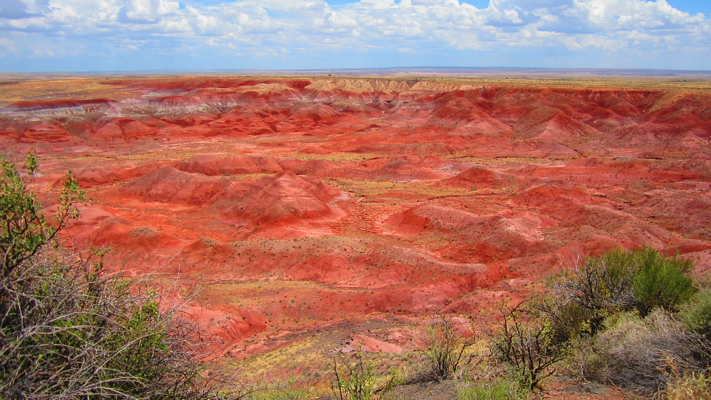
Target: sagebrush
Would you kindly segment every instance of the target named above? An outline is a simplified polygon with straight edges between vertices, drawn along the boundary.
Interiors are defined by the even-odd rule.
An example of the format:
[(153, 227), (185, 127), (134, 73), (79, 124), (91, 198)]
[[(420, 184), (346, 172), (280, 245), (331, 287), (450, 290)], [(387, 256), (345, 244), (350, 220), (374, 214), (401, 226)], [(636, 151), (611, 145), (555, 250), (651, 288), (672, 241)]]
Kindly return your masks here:
[[(106, 277), (99, 257), (95, 261), (51, 247), (62, 228), (71, 220), (79, 217), (78, 203), (84, 200), (84, 196), (72, 174), (68, 173), (58, 200), (58, 207), (53, 221), (49, 221), (43, 214), (35, 195), (28, 190), (28, 181), (21, 176), (10, 162), (1, 159), (3, 176), (0, 180), (0, 252), (2, 273), (0, 277), (0, 398), (15, 399), (88, 399), (111, 398), (142, 399), (206, 399), (218, 397), (217, 385), (202, 378), (200, 365), (196, 360), (200, 350), (195, 345), (195, 326), (178, 315), (180, 308), (171, 306), (155, 292), (147, 291), (130, 282)], [(29, 155), (24, 170), (30, 178), (38, 169), (37, 157)]]

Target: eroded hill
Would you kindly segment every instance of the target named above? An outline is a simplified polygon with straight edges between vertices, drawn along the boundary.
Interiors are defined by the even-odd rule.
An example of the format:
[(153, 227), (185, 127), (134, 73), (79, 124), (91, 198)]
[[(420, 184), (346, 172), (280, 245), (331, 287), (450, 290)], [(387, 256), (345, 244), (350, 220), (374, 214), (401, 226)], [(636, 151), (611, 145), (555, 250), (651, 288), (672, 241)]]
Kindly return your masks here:
[[(319, 351), (361, 341), (376, 350), (395, 352), (418, 346), (412, 332), (401, 327), (436, 313), (449, 312), (473, 315), (490, 309), (504, 298), (523, 298), (540, 285), (544, 275), (573, 266), (580, 256), (595, 255), (619, 246), (628, 249), (646, 245), (695, 260), (698, 274), (711, 269), (711, 94), (703, 90), (545, 87), (525, 85), (488, 85), (410, 80), (235, 78), (84, 79), (50, 84), (77, 86), (78, 98), (33, 98), (6, 103), (0, 111), (0, 144), (16, 162), (32, 149), (42, 157), (42, 175), (34, 182), (43, 189), (52, 188), (69, 168), (94, 201), (83, 209), (83, 219), (71, 227), (71, 240), (81, 248), (108, 246), (107, 267), (112, 271), (200, 289), (190, 307), (224, 360), (310, 344)], [(318, 347), (308, 340), (330, 330), (342, 329)]]

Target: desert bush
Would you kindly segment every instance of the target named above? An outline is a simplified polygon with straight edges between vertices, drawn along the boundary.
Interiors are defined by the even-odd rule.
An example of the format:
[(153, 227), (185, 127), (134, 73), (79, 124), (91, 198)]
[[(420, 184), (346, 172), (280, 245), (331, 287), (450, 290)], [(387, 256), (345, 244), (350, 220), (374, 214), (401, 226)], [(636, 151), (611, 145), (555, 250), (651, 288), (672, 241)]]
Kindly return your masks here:
[(599, 331), (606, 317), (622, 311), (632, 309), (637, 305), (632, 288), (634, 277), (634, 270), (631, 264), (624, 261), (624, 253), (616, 251), (600, 257), (591, 257), (584, 260), (571, 272), (564, 272), (553, 285), (554, 294), (542, 309), (548, 314), (554, 329), (557, 342), (563, 343), (572, 338), (582, 335), (592, 335)]
[(695, 291), (694, 280), (686, 276), (693, 264), (689, 261), (685, 261), (663, 255), (653, 249), (646, 247), (630, 252), (616, 250), (597, 257), (587, 258), (571, 272), (566, 272), (552, 279), (552, 294), (539, 303), (539, 309), (544, 312), (552, 325), (556, 342), (563, 343), (578, 337), (591, 337), (602, 329), (604, 321), (609, 317), (622, 312), (635, 310), (643, 316), (660, 307), (670, 311), (676, 311), (680, 305), (689, 300)]
[(451, 318), (441, 317), (428, 327), (427, 335), (424, 339), (425, 351), (426, 356), (429, 363), (429, 368), (426, 372), (422, 374), (422, 380), (428, 380), (440, 381), (452, 378), (462, 364), (466, 364), (468, 360), (465, 356), (466, 349), (471, 346), (472, 342), (463, 337), (461, 333), (457, 331), (456, 327)]
[(645, 248), (627, 253), (623, 260), (632, 264), (635, 271), (633, 283), (634, 296), (638, 303), (637, 309), (643, 316), (649, 314), (654, 308), (663, 308), (668, 311), (676, 311), (680, 305), (688, 301), (695, 294), (694, 280), (687, 275), (693, 266), (692, 261), (679, 260), (676, 256), (670, 257), (665, 256), (650, 247)]
[(665, 388), (672, 371), (686, 371), (693, 373), (705, 371), (708, 352), (707, 346), (699, 336), (685, 329), (683, 324), (663, 309), (656, 309), (644, 319), (633, 313), (625, 313), (607, 320), (607, 329), (597, 335), (587, 348), (582, 349), (582, 369), (584, 376), (588, 379), (637, 391), (646, 394), (651, 394)]
[[(169, 307), (157, 294), (144, 291), (129, 282), (105, 278), (101, 261), (91, 262), (71, 255), (62, 257), (62, 252), (49, 245), (68, 221), (79, 216), (77, 205), (84, 197), (72, 175), (68, 174), (58, 201), (59, 205), (52, 225), (43, 215), (35, 196), (27, 190), (27, 183), (9, 162), (1, 159), (3, 175), (0, 179), (0, 252), (2, 272), (0, 276), (0, 398), (44, 399), (109, 398), (154, 399), (204, 399), (217, 397), (215, 386), (200, 377), (201, 369), (195, 360), (199, 349), (192, 345), (194, 326), (179, 317), (179, 307)], [(26, 171), (31, 177), (39, 165), (32, 154), (26, 162)]]
[(567, 346), (562, 346), (554, 341), (554, 332), (549, 323), (533, 317), (521, 307), (525, 303), (521, 303), (512, 309), (505, 305), (500, 308), (502, 318), (500, 332), (492, 339), (493, 353), (498, 359), (507, 363), (512, 367), (515, 375), (524, 389), (533, 391), (538, 388), (541, 381), (554, 373), (553, 365), (567, 357), (568, 350)]
[(331, 383), (331, 389), (338, 400), (372, 400), (379, 399), (384, 395), (391, 391), (399, 382), (399, 378), (396, 373), (391, 373), (386, 383), (382, 386), (378, 386), (378, 378), (374, 365), (366, 360), (364, 354), (360, 352), (355, 352), (349, 355), (338, 353), (333, 357), (333, 379)]
[(707, 341), (711, 341), (711, 287), (705, 287), (695, 294), (689, 303), (682, 306), (678, 315), (680, 319), (685, 325), (689, 329), (704, 336)]
[(373, 365), (364, 361), (362, 353), (354, 353), (352, 356), (354, 362), (349, 362), (344, 355), (340, 354), (334, 359), (334, 367), (333, 365), (334, 378), (332, 385), (333, 390), (339, 400), (369, 400), (375, 396), (376, 382), (376, 377)]
[[(54, 226), (50, 225), (42, 213), (35, 195), (26, 190), (28, 183), (22, 179), (14, 165), (0, 158), (3, 176), (0, 182), (0, 219), (2, 223), (0, 230), (0, 255), (2, 255), (2, 285), (0, 296), (4, 295), (6, 290), (12, 290), (12, 286), (20, 283), (9, 279), (17, 268), (35, 256), (40, 249), (55, 238), (57, 234), (66, 224), (70, 220), (78, 218), (79, 214), (76, 203), (84, 201), (84, 195), (70, 171), (67, 175), (58, 202), (58, 210), (56, 214)], [(26, 160), (25, 167), (26, 173), (31, 176), (36, 173), (39, 165), (35, 154), (31, 153)]]
[(599, 325), (596, 321), (599, 316), (605, 313), (594, 313), (580, 304), (572, 301), (566, 301), (555, 295), (545, 295), (533, 300), (534, 307), (542, 314), (549, 325), (553, 343), (558, 345), (565, 346), (577, 341), (578, 339), (590, 337), (593, 333), (597, 331)]

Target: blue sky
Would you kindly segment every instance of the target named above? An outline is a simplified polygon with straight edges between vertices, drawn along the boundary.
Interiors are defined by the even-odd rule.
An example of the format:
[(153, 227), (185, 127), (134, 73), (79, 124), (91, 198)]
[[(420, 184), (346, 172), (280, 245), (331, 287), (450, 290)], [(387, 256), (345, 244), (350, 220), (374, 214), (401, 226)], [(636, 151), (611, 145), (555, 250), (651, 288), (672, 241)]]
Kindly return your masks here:
[(0, 72), (172, 71), (273, 70), (449, 66), (456, 67), (631, 68), (711, 70), (711, 0), (285, 0), (0, 0)]

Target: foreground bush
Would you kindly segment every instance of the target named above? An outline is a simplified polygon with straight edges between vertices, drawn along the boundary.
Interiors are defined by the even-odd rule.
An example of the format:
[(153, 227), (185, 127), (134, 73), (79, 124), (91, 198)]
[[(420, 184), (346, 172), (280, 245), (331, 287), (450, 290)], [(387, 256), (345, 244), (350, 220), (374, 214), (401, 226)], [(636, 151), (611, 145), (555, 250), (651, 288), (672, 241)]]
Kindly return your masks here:
[(382, 386), (378, 386), (380, 380), (375, 370), (375, 366), (366, 360), (364, 354), (360, 352), (356, 352), (349, 355), (339, 353), (333, 357), (333, 379), (331, 383), (331, 389), (335, 397), (339, 400), (375, 400), (380, 399), (391, 391), (396, 386), (401, 383), (400, 379), (395, 371), (391, 372), (387, 380)]
[(705, 337), (705, 339), (711, 344), (711, 287), (706, 287), (696, 293), (689, 303), (683, 306), (679, 314), (679, 318), (683, 321), (687, 328)]
[(426, 356), (429, 363), (429, 368), (421, 377), (422, 381), (440, 381), (453, 378), (455, 374), (462, 365), (466, 365), (471, 359), (465, 356), (465, 352), (473, 343), (467, 340), (457, 329), (451, 318), (445, 317), (441, 317), (428, 327), (427, 335), (424, 339), (425, 351)]
[(554, 331), (555, 341), (562, 344), (579, 337), (590, 337), (601, 331), (604, 322), (608, 317), (629, 311), (635, 311), (644, 317), (658, 307), (673, 312), (692, 297), (696, 290), (693, 279), (686, 275), (693, 265), (690, 261), (685, 261), (663, 255), (651, 248), (646, 247), (641, 249), (628, 252), (616, 250), (597, 257), (586, 258), (574, 271), (558, 276), (553, 286), (554, 294), (540, 303), (540, 309), (547, 314)]
[(626, 253), (622, 260), (631, 264), (635, 272), (633, 283), (634, 296), (637, 302), (636, 308), (643, 316), (648, 314), (656, 308), (662, 308), (671, 312), (677, 311), (680, 305), (686, 303), (694, 294), (696, 290), (693, 279), (687, 275), (693, 266), (693, 262), (686, 260), (680, 260), (675, 257), (666, 257), (650, 247), (645, 248)]
[[(178, 319), (175, 308), (166, 310), (155, 295), (141, 294), (137, 287), (122, 281), (104, 277), (101, 262), (77, 261), (77, 257), (63, 258), (50, 245), (60, 230), (70, 220), (79, 216), (76, 203), (84, 198), (72, 174), (68, 174), (58, 201), (59, 205), (54, 223), (50, 224), (42, 214), (37, 200), (27, 189), (27, 183), (9, 162), (1, 160), (3, 174), (0, 181), (0, 254), (2, 271), (0, 277), (0, 398), (15, 399), (88, 399), (111, 398), (148, 399), (202, 399), (215, 398), (215, 387), (201, 379), (199, 365), (195, 362), (196, 350), (191, 344), (192, 327)], [(29, 156), (25, 171), (31, 176), (37, 169), (36, 158)]]
[(501, 310), (502, 320), (500, 332), (493, 339), (493, 354), (500, 360), (510, 365), (522, 388), (528, 391), (533, 391), (538, 389), (540, 382), (554, 373), (553, 366), (567, 356), (569, 348), (558, 345), (554, 339), (554, 333), (550, 326), (547, 322), (532, 318), (523, 310), (522, 303), (513, 308), (502, 306)]
[(700, 336), (685, 329), (684, 325), (663, 309), (657, 309), (644, 319), (632, 314), (625, 314), (608, 321), (610, 326), (593, 339), (590, 346), (583, 349), (582, 369), (586, 378), (647, 394), (652, 394), (665, 388), (674, 371), (684, 371), (690, 373), (701, 373), (706, 369), (708, 360), (708, 344), (703, 341)]

